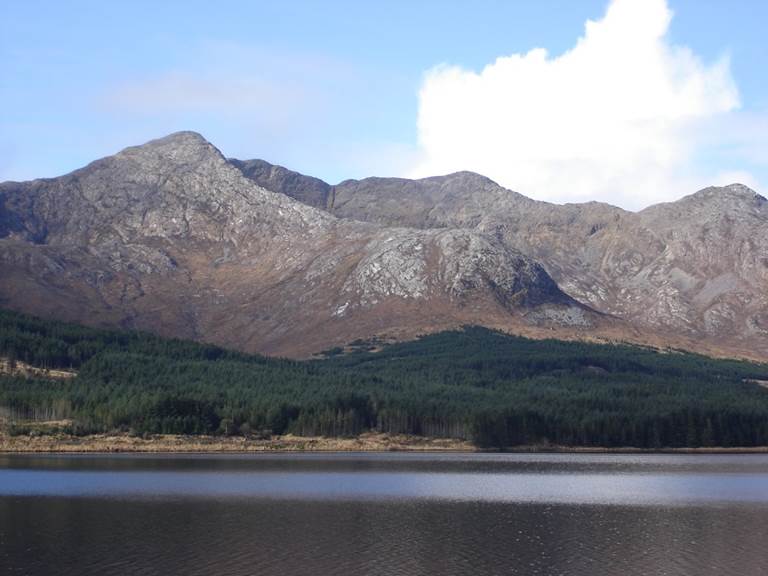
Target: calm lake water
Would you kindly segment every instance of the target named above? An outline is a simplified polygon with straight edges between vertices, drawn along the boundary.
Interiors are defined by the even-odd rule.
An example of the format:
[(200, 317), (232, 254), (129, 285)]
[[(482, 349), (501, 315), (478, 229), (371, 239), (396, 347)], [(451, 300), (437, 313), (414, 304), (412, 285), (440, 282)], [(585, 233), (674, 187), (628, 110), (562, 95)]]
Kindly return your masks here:
[(514, 575), (720, 575), (759, 576), (768, 574), (768, 455), (587, 455), (391, 454), (348, 454), (180, 456), (0, 456), (0, 574), (127, 575), (422, 575), (485, 574)]

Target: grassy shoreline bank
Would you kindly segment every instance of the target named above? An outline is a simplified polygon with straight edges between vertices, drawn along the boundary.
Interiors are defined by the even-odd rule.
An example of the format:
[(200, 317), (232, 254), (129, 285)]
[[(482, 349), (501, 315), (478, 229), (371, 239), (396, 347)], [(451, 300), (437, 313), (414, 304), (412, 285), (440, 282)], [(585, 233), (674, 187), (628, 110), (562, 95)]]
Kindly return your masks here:
[[(282, 436), (276, 436), (269, 439), (259, 439), (239, 437), (158, 435), (145, 438), (127, 435), (94, 435), (81, 437), (60, 434), (52, 436), (13, 436), (0, 433), (0, 454), (24, 454), (45, 453), (56, 454), (79, 453), (152, 453), (160, 454), (187, 453), (210, 453), (325, 452), (500, 452), (496, 450), (481, 449), (466, 441), (453, 439), (371, 433), (349, 438)], [(503, 452), (510, 453), (663, 454), (768, 454), (768, 446), (750, 447), (660, 448), (552, 446), (512, 446)]]

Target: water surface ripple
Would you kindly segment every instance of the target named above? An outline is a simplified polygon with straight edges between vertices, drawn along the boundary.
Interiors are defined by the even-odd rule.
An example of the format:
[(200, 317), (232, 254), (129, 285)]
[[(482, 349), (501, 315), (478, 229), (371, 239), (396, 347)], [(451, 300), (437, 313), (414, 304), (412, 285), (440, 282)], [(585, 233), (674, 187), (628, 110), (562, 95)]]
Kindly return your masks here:
[(0, 573), (14, 574), (315, 575), (342, 574), (451, 575), (455, 574), (682, 575), (768, 575), (768, 455), (749, 455), (266, 454), (207, 456), (0, 456)]

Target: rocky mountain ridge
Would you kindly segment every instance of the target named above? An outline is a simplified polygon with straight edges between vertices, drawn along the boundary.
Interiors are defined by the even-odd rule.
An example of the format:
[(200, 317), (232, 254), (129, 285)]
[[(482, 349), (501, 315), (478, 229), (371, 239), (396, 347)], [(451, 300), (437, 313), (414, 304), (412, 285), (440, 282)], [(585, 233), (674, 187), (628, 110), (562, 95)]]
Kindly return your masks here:
[(539, 263), (480, 230), (458, 227), (434, 229), (384, 225), (338, 217), (309, 204), (320, 202), (322, 186), (279, 170), (266, 184), (278, 191), (270, 191), (256, 179), (246, 177), (245, 167), (259, 164), (231, 162), (197, 133), (182, 132), (127, 149), (59, 178), (0, 183), (0, 305), (40, 315), (98, 325), (137, 328), (171, 336), (194, 338), (253, 352), (302, 356), (364, 337), (404, 338), (463, 324), (482, 324), (534, 335), (553, 334), (575, 338), (586, 333), (612, 338), (627, 331), (622, 323), (594, 311), (563, 293)]
[[(598, 202), (559, 205), (534, 200), (504, 188), (485, 177), (467, 171), (453, 174), (416, 180), (393, 178), (370, 178), (346, 181), (327, 188), (314, 204), (339, 217), (374, 222), (388, 226), (408, 226), (426, 229), (458, 228), (471, 229), (498, 240), (505, 248), (517, 250), (540, 263), (564, 292), (593, 309), (625, 320), (647, 337), (656, 335), (679, 346), (709, 352), (768, 359), (768, 201), (742, 184), (707, 188), (674, 202), (656, 205), (636, 213)], [(293, 184), (287, 185), (274, 170), (275, 185), (287, 194), (302, 187), (302, 175), (288, 171)], [(262, 176), (244, 170), (244, 174), (258, 182)]]

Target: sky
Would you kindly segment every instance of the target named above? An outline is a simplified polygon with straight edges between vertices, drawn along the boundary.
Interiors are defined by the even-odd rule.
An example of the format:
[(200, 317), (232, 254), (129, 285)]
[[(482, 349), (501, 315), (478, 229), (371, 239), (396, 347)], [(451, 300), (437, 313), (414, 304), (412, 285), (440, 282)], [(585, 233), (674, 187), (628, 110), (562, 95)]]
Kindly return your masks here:
[(344, 179), (377, 176), (421, 177), (463, 170), (477, 171), (529, 197), (556, 202), (606, 201), (632, 210), (681, 197), (706, 186), (741, 182), (764, 194), (768, 181), (768, 41), (764, 33), (768, 3), (762, 0), (533, 0), (308, 1), (72, 1), (0, 0), (0, 181), (58, 176), (122, 149), (179, 130), (197, 130), (229, 157), (260, 158), (336, 183)]

